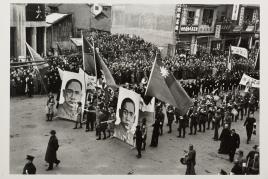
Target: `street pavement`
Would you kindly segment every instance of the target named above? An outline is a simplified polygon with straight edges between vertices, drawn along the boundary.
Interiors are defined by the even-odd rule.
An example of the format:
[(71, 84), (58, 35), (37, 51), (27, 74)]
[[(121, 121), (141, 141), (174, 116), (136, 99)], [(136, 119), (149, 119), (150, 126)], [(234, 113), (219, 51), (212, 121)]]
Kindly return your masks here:
[[(96, 140), (95, 131), (85, 133), (85, 126), (81, 129), (73, 130), (74, 122), (63, 120), (55, 120), (51, 122), (46, 122), (45, 108), (47, 97), (37, 95), (32, 98), (22, 97), (11, 98), (10, 103), (10, 174), (21, 174), (24, 166), (26, 162), (25, 158), (27, 154), (35, 156), (34, 163), (37, 169), (37, 174), (79, 174), (84, 175), (91, 174), (95, 175), (102, 174), (112, 174), (125, 175), (129, 174), (152, 175), (185, 175), (186, 166), (181, 164), (179, 160), (184, 154), (183, 150), (188, 150), (189, 144), (193, 144), (197, 153), (195, 170), (198, 175), (217, 175), (222, 168), (229, 173), (233, 165), (228, 161), (229, 156), (216, 153), (221, 142), (212, 140), (214, 130), (208, 130), (204, 133), (198, 132), (196, 136), (192, 136), (188, 135), (190, 128), (186, 128), (187, 134), (185, 138), (177, 138), (177, 124), (173, 123), (173, 130), (171, 134), (168, 134), (168, 127), (164, 124), (164, 135), (159, 137), (159, 144), (157, 148), (153, 148), (149, 147), (151, 139), (152, 127), (149, 126), (148, 130), (146, 151), (143, 151), (141, 160), (136, 158), (137, 151), (130, 146), (122, 142), (115, 138), (111, 138), (104, 140)], [(47, 144), (50, 136), (49, 132), (53, 129), (56, 130), (60, 146), (57, 154), (62, 163), (51, 171), (45, 171), (48, 166), (44, 160)], [(259, 111), (254, 115), (257, 120), (257, 135), (253, 135), (251, 143), (246, 145), (246, 129), (242, 127), (245, 120), (232, 123), (232, 128), (235, 128), (241, 139), (240, 149), (243, 150), (245, 156), (250, 151), (255, 144), (259, 144)], [(219, 135), (222, 129), (220, 128)]]

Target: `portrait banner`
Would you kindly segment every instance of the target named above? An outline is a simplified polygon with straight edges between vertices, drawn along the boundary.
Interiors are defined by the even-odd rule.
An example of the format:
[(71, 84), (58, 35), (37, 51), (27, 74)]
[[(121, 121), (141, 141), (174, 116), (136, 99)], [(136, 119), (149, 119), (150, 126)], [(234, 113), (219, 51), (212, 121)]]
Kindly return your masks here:
[(118, 104), (117, 102), (116, 118), (114, 132), (114, 137), (118, 138), (119, 139), (132, 146), (135, 146), (133, 138), (136, 130), (136, 126), (138, 125), (139, 114), (140, 102), (140, 95), (133, 91), (120, 87), (119, 89)]
[(62, 83), (61, 87), (59, 105), (56, 113), (56, 117), (76, 121), (77, 119), (77, 112), (78, 102), (81, 102), (82, 112), (83, 113), (85, 98), (85, 89), (84, 76), (80, 73), (76, 73), (68, 71), (65, 71), (58, 69), (61, 77)]
[(248, 89), (247, 88), (251, 87), (258, 88), (260, 87), (259, 80), (253, 78), (245, 74), (244, 73), (241, 79), (239, 84), (242, 85), (246, 86), (247, 91), (246, 89), (247, 92)]

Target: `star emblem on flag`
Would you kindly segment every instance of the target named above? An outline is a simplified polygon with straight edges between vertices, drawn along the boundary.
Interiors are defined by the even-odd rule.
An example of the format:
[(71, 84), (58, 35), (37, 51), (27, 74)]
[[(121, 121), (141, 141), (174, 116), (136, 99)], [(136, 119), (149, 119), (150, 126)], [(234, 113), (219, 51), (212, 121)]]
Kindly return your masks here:
[(161, 76), (163, 76), (165, 79), (169, 74), (169, 73), (167, 69), (163, 66), (159, 68), (161, 69), (160, 70)]

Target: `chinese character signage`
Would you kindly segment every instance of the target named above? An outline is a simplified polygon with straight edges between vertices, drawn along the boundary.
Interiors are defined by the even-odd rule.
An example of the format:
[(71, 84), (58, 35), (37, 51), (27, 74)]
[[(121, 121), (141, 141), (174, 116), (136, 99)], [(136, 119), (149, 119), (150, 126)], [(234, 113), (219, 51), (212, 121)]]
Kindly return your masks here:
[(28, 4), (26, 7), (26, 21), (45, 21), (45, 5), (43, 4)]
[(215, 38), (220, 38), (221, 26), (222, 25), (216, 25), (215, 32)]
[(176, 18), (175, 31), (178, 31), (180, 26), (181, 17), (182, 9), (182, 5), (180, 4), (179, 3), (176, 7)]
[(244, 13), (245, 7), (241, 7), (240, 14), (239, 21), (238, 25), (241, 26), (242, 26), (244, 18)]
[(180, 31), (183, 32), (197, 32), (198, 30), (198, 26), (191, 26), (185, 25), (181, 25)]
[(234, 4), (233, 7), (232, 16), (232, 20), (237, 20), (239, 9), (239, 4)]

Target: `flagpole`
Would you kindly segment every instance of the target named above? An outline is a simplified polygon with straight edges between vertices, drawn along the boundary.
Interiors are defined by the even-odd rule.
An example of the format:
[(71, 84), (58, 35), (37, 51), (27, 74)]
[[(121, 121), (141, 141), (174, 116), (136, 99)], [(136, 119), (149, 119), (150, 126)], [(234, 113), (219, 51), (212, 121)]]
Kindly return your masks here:
[(87, 97), (87, 86), (86, 79), (85, 68), (85, 64), (84, 49), (84, 42), (83, 38), (84, 40), (83, 34), (83, 30), (81, 30), (82, 45), (82, 51), (83, 65), (83, 71), (84, 69), (83, 73), (84, 79), (85, 93), (86, 98), (85, 99), (84, 104), (84, 108), (82, 112), (82, 116), (84, 116), (83, 113), (85, 108), (85, 104), (86, 104), (88, 98)]
[(151, 69), (151, 71), (149, 79), (147, 83), (146, 91), (145, 92), (145, 96), (146, 96), (149, 84), (150, 84), (151, 79), (154, 68), (156, 63), (157, 57), (158, 52), (156, 52), (155, 60), (154, 61), (153, 65)]
[[(35, 66), (36, 68), (40, 77), (40, 79), (41, 83), (44, 88), (46, 93), (48, 93), (48, 92), (45, 85), (39, 70), (36, 64)], [(34, 61), (33, 55), (31, 51), (31, 49), (30, 51), (27, 43), (26, 41), (26, 46), (28, 50), (29, 51), (32, 58)]]

